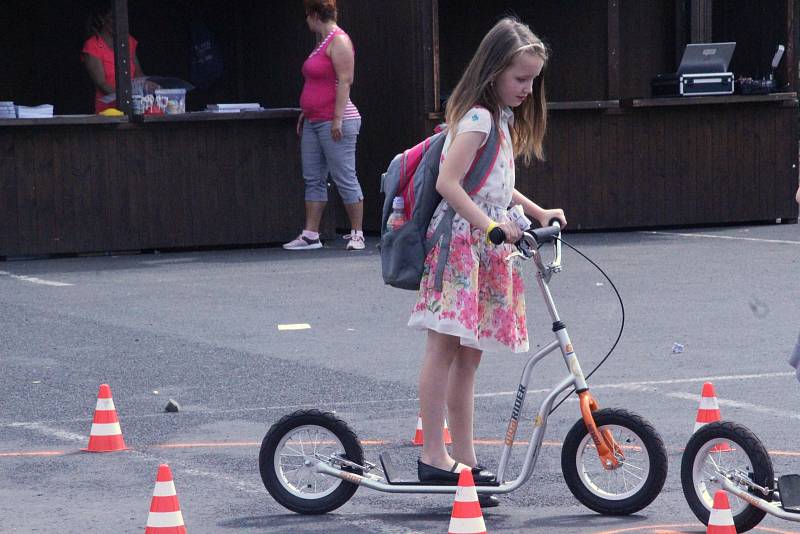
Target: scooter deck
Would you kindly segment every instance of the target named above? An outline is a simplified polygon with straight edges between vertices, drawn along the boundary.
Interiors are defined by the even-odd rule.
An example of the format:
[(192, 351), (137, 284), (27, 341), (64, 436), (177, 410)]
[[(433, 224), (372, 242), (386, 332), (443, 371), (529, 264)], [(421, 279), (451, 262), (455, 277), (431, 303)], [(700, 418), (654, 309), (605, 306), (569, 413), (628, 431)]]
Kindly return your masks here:
[[(392, 461), (388, 450), (379, 454), (379, 458), (387, 483), (391, 485), (418, 486), (450, 486), (457, 487), (457, 482), (430, 482), (432, 481), (421, 482), (418, 480), (401, 480), (399, 475)], [(496, 482), (476, 482), (476, 486), (499, 486), (500, 484)]]
[(785, 511), (800, 514), (800, 474), (793, 474), (791, 475), (783, 475), (778, 480), (778, 490), (780, 494), (782, 506)]

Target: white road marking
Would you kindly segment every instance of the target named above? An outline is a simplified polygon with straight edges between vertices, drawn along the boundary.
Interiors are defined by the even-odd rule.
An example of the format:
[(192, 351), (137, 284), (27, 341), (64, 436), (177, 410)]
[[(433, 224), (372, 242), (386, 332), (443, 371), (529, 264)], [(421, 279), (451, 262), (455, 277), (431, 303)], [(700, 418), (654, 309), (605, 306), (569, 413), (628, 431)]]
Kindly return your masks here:
[(730, 236), (684, 233), (652, 231), (640, 231), (639, 233), (654, 235), (660, 235), (686, 237), (690, 237), (716, 239), (751, 241), (775, 244), (781, 244), (800, 245), (800, 241), (780, 240), (756, 238), (753, 238)]
[[(800, 420), (800, 414), (771, 408), (766, 406), (731, 400), (723, 399), (718, 397), (717, 400), (720, 407), (726, 406), (736, 408), (744, 409), (749, 411)], [(701, 395), (677, 392), (667, 393), (665, 395), (672, 398), (682, 399), (694, 401), (700, 403)]]
[(304, 323), (299, 324), (278, 324), (278, 331), (284, 331), (303, 330), (311, 328), (310, 324)]
[[(741, 375), (731, 375), (711, 376), (692, 378), (672, 379), (649, 381), (642, 381), (613, 384), (590, 384), (590, 390), (601, 389), (611, 389), (615, 388), (633, 390), (640, 389), (645, 386), (656, 385), (664, 385), (688, 383), (724, 381), (750, 379), (759, 379), (780, 377), (787, 376), (794, 376), (793, 372), (775, 372), (768, 373)], [(517, 390), (509, 391), (476, 394), (475, 397), (487, 397), (516, 396)], [(538, 390), (528, 390), (528, 393), (542, 393), (549, 392), (551, 389), (542, 389)]]
[(67, 441), (88, 442), (88, 435), (81, 435), (51, 427), (41, 423), (33, 422), (18, 422), (9, 424), (6, 426), (23, 428), (61, 439)]
[(192, 257), (190, 258), (179, 258), (171, 259), (155, 260), (151, 260), (141, 261), (140, 264), (151, 265), (176, 264), (180, 264), (194, 262), (200, 259), (196, 257)]
[(4, 271), (0, 271), (0, 276), (7, 276), (11, 278), (32, 283), (49, 286), (58, 287), (68, 286), (72, 286), (74, 284), (53, 281), (41, 279), (40, 278), (22, 275), (17, 275)]
[[(292, 410), (317, 407), (321, 404), (326, 404), (332, 409), (337, 408), (367, 406), (381, 404), (418, 403), (419, 398), (395, 398), (391, 399), (378, 399), (366, 401), (359, 401), (293, 404), (287, 405), (279, 405), (245, 408), (192, 410), (191, 408), (183, 410), (184, 417), (188, 415), (209, 415)], [(704, 377), (649, 381), (631, 382), (612, 384), (590, 384), (590, 389), (622, 389), (631, 391), (652, 392), (656, 389), (648, 386), (690, 383), (714, 382), (753, 379), (763, 379), (781, 377), (795, 377), (795, 372), (774, 372), (757, 374), (708, 376)], [(40, 427), (47, 430), (46, 424), (64, 424), (88, 421), (91, 425), (92, 417), (57, 420), (47, 420), (35, 422), (0, 422), (0, 427)], [(149, 414), (119, 416), (123, 425), (126, 420), (135, 420), (153, 418), (164, 418), (163, 412)], [(515, 390), (498, 392), (476, 394), (475, 398), (485, 398), (511, 396), (516, 396)], [(551, 389), (540, 389), (536, 390), (527, 390), (527, 394), (538, 393), (547, 393)], [(79, 439), (88, 439), (88, 435)]]

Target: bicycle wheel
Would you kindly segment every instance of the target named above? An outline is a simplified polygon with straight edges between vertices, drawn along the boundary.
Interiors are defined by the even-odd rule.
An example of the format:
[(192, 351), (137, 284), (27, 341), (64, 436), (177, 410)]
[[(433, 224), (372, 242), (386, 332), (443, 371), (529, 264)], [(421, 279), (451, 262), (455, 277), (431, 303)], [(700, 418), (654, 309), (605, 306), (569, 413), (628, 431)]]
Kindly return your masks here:
[[(363, 451), (355, 434), (343, 421), (331, 413), (317, 410), (300, 410), (282, 418), (270, 428), (262, 443), (259, 456), (259, 468), (262, 480), (269, 493), (278, 503), (292, 511), (303, 514), (324, 514), (341, 506), (351, 498), (358, 486), (335, 477), (315, 472), (314, 467), (320, 460), (335, 463), (335, 458), (342, 458), (359, 465), (363, 463)], [(361, 475), (361, 470), (345, 467), (344, 470)]]
[(601, 464), (595, 445), (582, 420), (577, 421), (565, 438), (561, 458), (562, 472), (568, 487), (575, 497), (588, 508), (605, 515), (626, 515), (634, 513), (646, 507), (657, 497), (665, 482), (668, 468), (666, 450), (660, 436), (646, 420), (635, 414), (622, 409), (604, 409), (592, 412), (599, 431), (610, 431), (625, 457), (619, 457), (620, 465), (612, 470), (605, 469)]
[[(744, 426), (728, 421), (718, 421), (704, 426), (691, 437), (683, 453), (681, 464), (681, 481), (684, 494), (688, 504), (699, 520), (707, 525), (713, 505), (714, 495), (722, 487), (719, 479), (724, 476), (737, 474), (748, 478), (760, 486), (773, 490), (774, 482), (773, 468), (767, 451), (757, 436)], [(753, 528), (764, 518), (765, 512), (729, 493), (729, 501), (737, 532), (744, 532)], [(738, 483), (739, 487), (747, 490), (746, 484)], [(729, 476), (729, 481), (737, 482)], [(767, 496), (757, 495), (763, 499)]]

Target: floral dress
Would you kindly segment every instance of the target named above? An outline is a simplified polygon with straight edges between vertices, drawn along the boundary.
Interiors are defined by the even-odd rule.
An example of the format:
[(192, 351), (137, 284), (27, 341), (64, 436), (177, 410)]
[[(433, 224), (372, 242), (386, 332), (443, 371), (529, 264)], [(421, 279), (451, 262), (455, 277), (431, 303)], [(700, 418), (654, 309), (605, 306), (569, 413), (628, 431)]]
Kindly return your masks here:
[[(417, 302), (412, 312), (408, 325), (413, 328), (428, 329), (459, 337), (461, 345), (481, 350), (510, 350), (514, 352), (527, 352), (529, 347), (526, 323), (524, 289), (518, 262), (506, 260), (514, 248), (507, 244), (496, 246), (486, 241), (485, 229), (472, 227), (468, 221), (456, 213), (454, 219), (448, 261), (443, 274), (441, 291), (435, 290), (434, 277), (440, 249), (440, 244), (435, 245), (426, 258)], [(513, 119), (513, 114), (509, 107), (501, 110), (500, 125), (500, 152), (483, 187), (471, 198), (493, 221), (507, 221), (507, 209), (511, 201), (515, 183), (514, 157), (510, 139), (509, 124)], [(489, 110), (477, 107), (470, 110), (458, 123), (456, 135), (471, 131), (490, 133), (493, 119)], [(432, 234), (448, 206), (443, 199), (434, 214), (428, 230), (428, 237)], [(453, 138), (448, 134), (442, 153), (442, 163), (445, 159)]]

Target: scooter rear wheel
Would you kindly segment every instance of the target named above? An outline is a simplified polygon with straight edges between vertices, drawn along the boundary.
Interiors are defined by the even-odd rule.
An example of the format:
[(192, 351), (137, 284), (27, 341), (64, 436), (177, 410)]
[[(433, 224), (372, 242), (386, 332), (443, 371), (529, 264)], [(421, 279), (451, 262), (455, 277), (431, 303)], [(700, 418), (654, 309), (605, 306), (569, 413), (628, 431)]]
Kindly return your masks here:
[(661, 438), (654, 428), (642, 417), (622, 409), (604, 409), (592, 412), (599, 431), (609, 430), (625, 456), (615, 470), (605, 470), (600, 462), (600, 458), (583, 421), (577, 421), (564, 440), (561, 461), (563, 475), (571, 492), (582, 504), (599, 513), (609, 515), (628, 515), (639, 511), (649, 505), (659, 494), (666, 479), (668, 467), (666, 450)]
[[(757, 436), (744, 426), (730, 421), (718, 421), (705, 425), (693, 434), (686, 446), (681, 460), (681, 479), (684, 495), (692, 511), (704, 524), (708, 523), (716, 491), (722, 489), (719, 479), (723, 476), (719, 471), (738, 472), (762, 487), (773, 489), (774, 485), (773, 467), (768, 452)], [(728, 494), (730, 506), (737, 532), (745, 532), (755, 527), (764, 517), (766, 512), (741, 500), (734, 495)], [(764, 495), (757, 496), (767, 499)]]
[[(358, 486), (335, 477), (316, 472), (313, 467), (319, 462), (338, 457), (357, 464), (363, 464), (363, 451), (356, 435), (345, 422), (331, 413), (317, 410), (299, 410), (282, 418), (269, 429), (262, 443), (259, 456), (259, 468), (262, 480), (270, 495), (280, 504), (288, 509), (301, 514), (323, 514), (339, 508), (351, 498)], [(346, 467), (342, 469), (361, 475), (361, 470)]]

